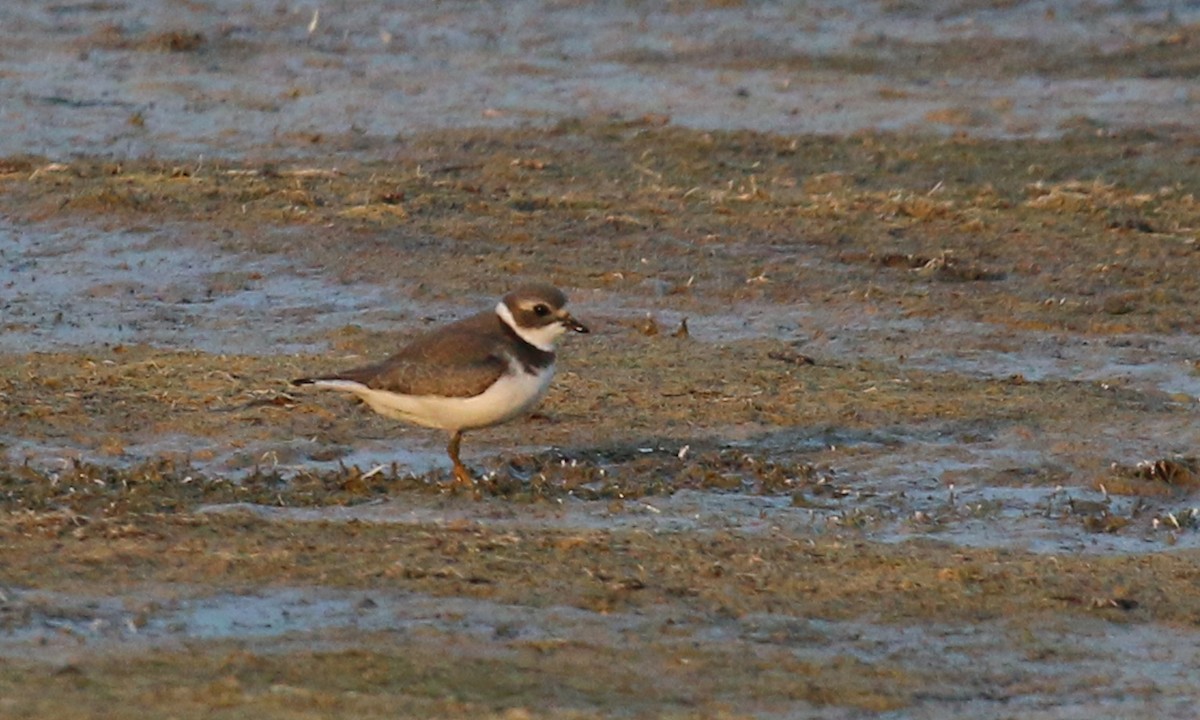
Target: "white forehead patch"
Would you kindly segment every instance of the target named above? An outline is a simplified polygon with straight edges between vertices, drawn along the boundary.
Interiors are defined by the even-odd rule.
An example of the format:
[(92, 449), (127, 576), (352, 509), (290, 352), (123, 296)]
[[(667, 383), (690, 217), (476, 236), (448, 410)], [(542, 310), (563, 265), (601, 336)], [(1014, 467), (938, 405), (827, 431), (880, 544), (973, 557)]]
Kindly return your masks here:
[(536, 328), (521, 327), (516, 321), (507, 305), (502, 301), (497, 304), (495, 311), (502, 321), (506, 324), (524, 340), (538, 349), (548, 352), (553, 352), (555, 340), (565, 333), (566, 328), (561, 322), (556, 321), (544, 326)]

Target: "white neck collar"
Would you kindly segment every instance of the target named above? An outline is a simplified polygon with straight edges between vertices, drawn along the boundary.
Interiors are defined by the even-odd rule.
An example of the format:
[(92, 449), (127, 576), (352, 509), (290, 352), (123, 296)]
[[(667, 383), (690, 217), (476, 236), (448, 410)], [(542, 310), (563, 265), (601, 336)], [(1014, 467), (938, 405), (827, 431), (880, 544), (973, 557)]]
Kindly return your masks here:
[(518, 325), (510, 310), (502, 300), (497, 305), (495, 311), (502, 321), (527, 343), (545, 352), (554, 352), (554, 339), (562, 335), (565, 329), (561, 323), (557, 322), (538, 328), (524, 328)]

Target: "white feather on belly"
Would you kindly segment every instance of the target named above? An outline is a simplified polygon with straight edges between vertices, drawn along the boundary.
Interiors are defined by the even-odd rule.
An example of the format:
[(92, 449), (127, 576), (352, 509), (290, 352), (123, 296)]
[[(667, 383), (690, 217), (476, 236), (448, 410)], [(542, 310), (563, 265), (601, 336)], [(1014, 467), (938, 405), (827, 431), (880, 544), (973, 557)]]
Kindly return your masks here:
[(536, 373), (527, 373), (520, 365), (513, 369), (480, 395), (462, 398), (435, 396), (404, 395), (370, 388), (360, 383), (344, 380), (321, 380), (313, 382), (315, 386), (351, 392), (363, 399), (375, 412), (391, 418), (424, 426), (452, 431), (486, 427), (506, 422), (534, 408), (544, 398), (555, 373), (552, 365)]

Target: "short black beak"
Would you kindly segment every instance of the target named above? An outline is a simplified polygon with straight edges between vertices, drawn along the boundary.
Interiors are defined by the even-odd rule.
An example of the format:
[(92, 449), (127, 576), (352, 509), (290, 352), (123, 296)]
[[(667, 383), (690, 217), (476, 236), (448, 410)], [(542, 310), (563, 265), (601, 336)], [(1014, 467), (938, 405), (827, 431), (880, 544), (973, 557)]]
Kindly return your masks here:
[(564, 313), (561, 321), (566, 328), (578, 333), (590, 333), (589, 329), (584, 325), (575, 319), (568, 313)]

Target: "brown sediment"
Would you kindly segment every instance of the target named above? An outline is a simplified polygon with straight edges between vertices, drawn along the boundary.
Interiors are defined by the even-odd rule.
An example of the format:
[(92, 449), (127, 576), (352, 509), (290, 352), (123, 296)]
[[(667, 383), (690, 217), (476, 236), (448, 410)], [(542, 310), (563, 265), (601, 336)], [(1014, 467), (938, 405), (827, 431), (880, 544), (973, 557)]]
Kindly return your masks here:
[[(320, 149), (360, 149), (354, 157), (266, 160), (0, 158), (0, 211), (16, 230), (42, 239), (3, 256), (19, 286), (4, 309), (5, 350), (0, 367), (0, 432), (9, 459), (0, 466), (0, 630), (20, 639), (0, 638), (0, 715), (61, 716), (105, 698), (114, 706), (188, 717), (229, 714), (488, 717), (733, 716), (839, 708), (851, 713), (922, 708), (935, 717), (960, 717), (973, 702), (1094, 703), (1098, 672), (1119, 679), (1114, 695), (1195, 696), (1167, 671), (1136, 677), (1127, 656), (1096, 639), (1128, 632), (1183, 668), (1200, 610), (1196, 597), (1195, 309), (1200, 303), (1196, 137), (1189, 128), (1110, 129), (1082, 117), (1057, 140), (1004, 140), (877, 133), (824, 137), (686, 129), (657, 114), (637, 120), (566, 120), (551, 128), (427, 131), (388, 141), (316, 132), (293, 139)], [(399, 427), (339, 397), (294, 392), (286, 379), (385, 355), (408, 334), (490, 303), (516, 280), (538, 277), (571, 288), (572, 308), (595, 332), (563, 343), (560, 372), (540, 417), (474, 434), (465, 459), (481, 476), (472, 493), (453, 488), (437, 435)], [(749, 59), (732, 47), (618, 57), (628, 63), (783, 67), (859, 73), (900, 65), (916, 75), (996, 55), (974, 73), (1011, 75), (1033, 48), (1041, 73), (1067, 78), (1134, 63), (1142, 73), (1186, 77), (1195, 28), (1153, 29), (1118, 52), (1059, 53), (1017, 40), (935, 44), (864, 39), (855, 53), (816, 58), (769, 46)], [(161, 597), (219, 598), (287, 590), (308, 599), (336, 592), (401, 616), (405, 597), (481, 603), (381, 629), (297, 627), (292, 635), (197, 639), (186, 627), (149, 632), (167, 613)], [(219, 32), (106, 28), (82, 40), (84, 51), (166, 51), (199, 58), (231, 49)], [(149, 254), (178, 258), (187, 281), (148, 270), (115, 279), (91, 268), (113, 254), (111, 234)], [(1012, 107), (965, 108), (950, 97), (926, 121), (971, 129)], [(545, 626), (566, 609), (621, 641)], [(391, 297), (395, 308), (329, 309), (329, 296)], [(117, 629), (105, 631), (85, 598), (117, 599)], [(70, 268), (60, 307), (36, 299), (61, 268)], [(901, 641), (909, 631), (944, 654), (919, 655)], [(419, 468), (387, 448), (426, 452)], [(276, 304), (225, 302), (256, 291)], [(914, 89), (880, 91), (899, 101)]]
[[(1095, 342), (1194, 329), (1197, 207), (1187, 192), (1196, 165), (1168, 162), (1181, 138), (1074, 138), (1052, 143), (928, 140), (873, 135), (834, 141), (610, 125), (565, 125), (552, 134), (434, 133), (413, 146), (413, 162), (315, 167), (79, 161), (51, 168), (37, 159), (7, 161), (0, 205), (22, 223), (132, 230), (153, 250), (173, 241), (143, 226), (171, 222), (191, 249), (216, 241), (226, 255), (299, 260), (336, 282), (406, 287), (414, 307), (534, 275), (575, 288), (573, 306), (598, 332), (562, 347), (563, 371), (539, 419), (482, 432), (467, 459), (483, 473), (476, 493), (455, 493), (433, 437), (374, 417), (342, 399), (294, 392), (285, 379), (339, 365), (343, 356), (378, 357), (424, 321), (418, 309), (393, 330), (304, 323), (291, 336), (313, 349), (283, 356), (124, 344), (9, 354), (0, 373), (3, 436), (43, 452), (0, 470), (6, 584), (68, 594), (137, 595), (176, 587), (199, 597), (271, 587), (405, 592), (533, 609), (566, 606), (590, 613), (667, 612), (703, 625), (782, 613), (807, 620), (929, 626), (996, 623), (991, 642), (1016, 647), (1020, 629), (1081, 619), (1187, 626), (1196, 619), (1194, 549), (1054, 556), (1017, 547), (961, 547), (971, 527), (1040, 521), (1058, 538), (1107, 538), (1164, 548), (1194, 531), (1192, 461), (1167, 457), (1138, 466), (1133, 439), (1112, 450), (1112, 424), (1187, 427), (1195, 400), (1127, 383), (964, 371), (953, 362), (906, 358), (912, 340), (873, 336), (856, 323), (909, 321), (979, 323), (1003, 334), (991, 338), (961, 330), (978, 353), (1018, 348), (1025, 333), (1071, 334)], [(504, 657), (442, 625), (428, 637), (336, 630), (327, 650), (259, 650), (232, 639), (132, 651), (119, 641), (49, 673), (34, 659), (11, 661), (7, 692), (49, 712), (93, 691), (154, 709), (270, 708), (281, 717), (314, 706), (381, 715), (385, 706), (464, 717), (498, 702), (607, 714), (626, 702), (613, 686), (649, 694), (639, 677), (675, 672), (692, 708), (776, 697), (774, 708), (830, 704), (871, 711), (910, 707), (941, 680), (916, 664), (838, 654), (820, 663), (773, 650), (707, 640), (685, 652), (647, 631), (622, 648), (581, 643), (505, 644)], [(428, 448), (434, 470), (338, 465), (363, 437)], [(263, 270), (220, 270), (206, 280), (209, 297), (231, 297), (263, 281)], [(729, 324), (743, 306), (788, 327), (778, 338)], [(836, 322), (811, 320), (814, 310), (845, 318), (865, 352), (839, 354)], [(130, 680), (123, 667), (162, 681), (187, 665), (190, 678), (169, 695)], [(922, 497), (921, 464), (940, 454), (961, 459), (933, 472), (942, 489)], [(144, 303), (188, 303), (191, 291), (135, 287)], [(560, 685), (591, 681), (568, 695), (517, 679), (546, 672)], [(441, 632), (458, 644), (454, 661), (440, 660), (428, 642)], [(1019, 508), (987, 487), (1044, 492)], [(806, 191), (806, 180), (832, 171), (850, 179)], [(710, 510), (684, 511), (690, 492), (716, 499)], [(95, 281), (96, 303), (131, 292)], [(647, 324), (674, 326), (686, 314), (688, 333), (646, 332)], [(1132, 144), (1163, 162), (1128, 162)], [(21, 606), (10, 603), (9, 626), (25, 629)], [(1022, 465), (1020, 444), (1041, 448), (1039, 459)], [(736, 498), (769, 500), (758, 512)]]

